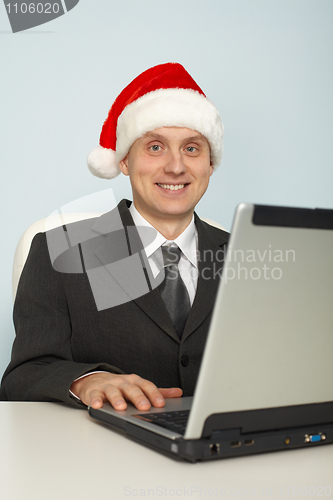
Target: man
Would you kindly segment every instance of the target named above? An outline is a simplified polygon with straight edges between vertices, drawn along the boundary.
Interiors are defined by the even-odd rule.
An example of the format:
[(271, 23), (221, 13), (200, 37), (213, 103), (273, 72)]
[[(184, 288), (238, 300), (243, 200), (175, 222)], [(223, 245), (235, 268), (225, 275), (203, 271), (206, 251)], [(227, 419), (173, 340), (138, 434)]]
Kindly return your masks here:
[[(49, 233), (36, 235), (20, 281), (14, 311), (16, 333), (11, 362), (4, 375), (1, 388), (1, 400), (60, 401), (79, 407), (90, 405), (97, 409), (107, 400), (117, 409), (124, 410), (130, 400), (139, 410), (147, 410), (152, 405), (162, 408), (165, 398), (193, 394), (220, 276), (223, 253), (228, 237), (226, 233), (204, 223), (194, 214), (194, 208), (207, 189), (210, 177), (221, 161), (223, 128), (219, 113), (181, 64), (169, 63), (151, 68), (140, 75), (124, 89), (115, 101), (103, 126), (99, 146), (88, 156), (88, 166), (95, 175), (111, 179), (121, 172), (129, 177), (133, 194), (133, 203), (122, 201), (115, 210), (97, 219), (67, 226), (64, 231), (74, 244), (62, 247), (63, 228)], [(141, 229), (154, 230), (154, 237), (146, 241)], [(59, 248), (53, 249), (53, 241), (58, 241)]]

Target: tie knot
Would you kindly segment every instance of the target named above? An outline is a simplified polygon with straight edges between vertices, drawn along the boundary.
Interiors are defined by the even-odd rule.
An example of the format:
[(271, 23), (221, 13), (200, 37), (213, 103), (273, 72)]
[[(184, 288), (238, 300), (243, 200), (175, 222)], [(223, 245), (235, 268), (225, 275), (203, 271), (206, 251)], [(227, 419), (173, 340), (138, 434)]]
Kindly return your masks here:
[(165, 246), (161, 246), (164, 263), (164, 266), (177, 265), (178, 265), (181, 255), (181, 250), (178, 248), (180, 247)]

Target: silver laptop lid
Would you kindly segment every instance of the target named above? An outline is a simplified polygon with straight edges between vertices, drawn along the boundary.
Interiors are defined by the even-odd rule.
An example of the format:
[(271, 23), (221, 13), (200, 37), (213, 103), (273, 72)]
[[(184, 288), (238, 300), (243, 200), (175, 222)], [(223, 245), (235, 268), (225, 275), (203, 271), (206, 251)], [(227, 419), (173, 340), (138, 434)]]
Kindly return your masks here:
[(260, 206), (249, 204), (242, 204), (237, 208), (220, 286), (186, 432), (185, 439), (196, 439), (201, 437), (206, 418), (211, 414), (281, 407), (333, 401), (333, 211)]

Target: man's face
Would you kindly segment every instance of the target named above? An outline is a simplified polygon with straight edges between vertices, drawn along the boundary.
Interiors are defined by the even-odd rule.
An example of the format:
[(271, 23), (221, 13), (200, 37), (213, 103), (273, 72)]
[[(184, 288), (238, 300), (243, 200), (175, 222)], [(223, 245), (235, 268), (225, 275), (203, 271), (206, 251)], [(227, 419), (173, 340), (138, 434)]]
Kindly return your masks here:
[(210, 159), (210, 148), (207, 140), (199, 133), (190, 129), (175, 127), (164, 127), (147, 133), (136, 141), (132, 146), (126, 158), (120, 162), (120, 169), (125, 175), (129, 175), (133, 193), (133, 200), (137, 209), (145, 219), (151, 222), (157, 219), (187, 219), (192, 216), (195, 206), (206, 191), (213, 170)]

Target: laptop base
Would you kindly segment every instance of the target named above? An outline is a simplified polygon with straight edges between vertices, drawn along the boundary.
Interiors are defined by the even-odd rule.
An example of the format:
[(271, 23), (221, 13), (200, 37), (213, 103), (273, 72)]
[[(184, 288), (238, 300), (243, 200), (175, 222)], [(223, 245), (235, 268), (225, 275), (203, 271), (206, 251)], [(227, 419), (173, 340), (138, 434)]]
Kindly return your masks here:
[(174, 439), (170, 439), (121, 419), (109, 413), (102, 412), (89, 407), (90, 416), (118, 430), (138, 442), (146, 445), (153, 449), (176, 459), (179, 458), (194, 463), (200, 461), (205, 461), (275, 451), (302, 448), (309, 448), (333, 443), (333, 423), (320, 425), (291, 428), (260, 432), (242, 433), (240, 428), (230, 429), (222, 431), (213, 431), (211, 436), (199, 439), (185, 439), (181, 437)]

